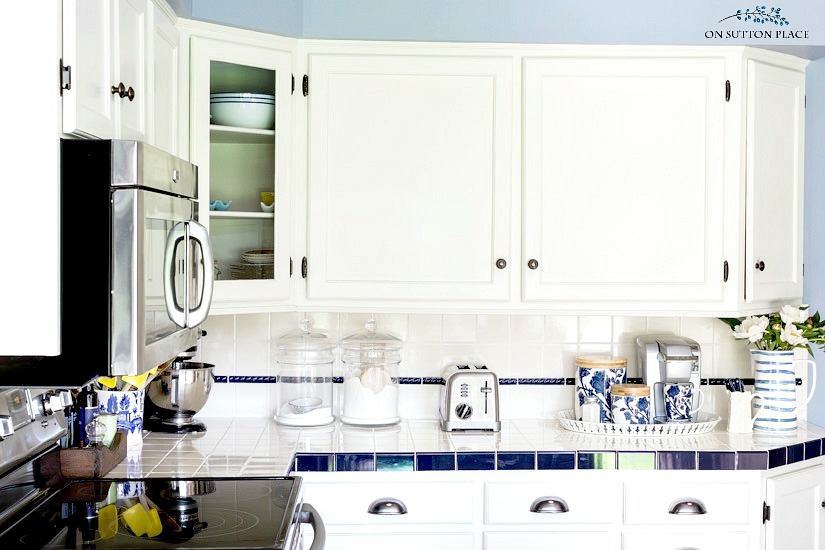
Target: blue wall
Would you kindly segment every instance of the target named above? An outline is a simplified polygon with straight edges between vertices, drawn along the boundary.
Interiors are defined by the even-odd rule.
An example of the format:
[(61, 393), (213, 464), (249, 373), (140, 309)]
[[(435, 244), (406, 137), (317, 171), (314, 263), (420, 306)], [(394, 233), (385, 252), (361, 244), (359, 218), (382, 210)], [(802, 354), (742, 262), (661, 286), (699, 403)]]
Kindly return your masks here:
[[(730, 19), (719, 21), (738, 10), (753, 9), (754, 2), (723, 0), (706, 1), (664, 0), (481, 0), (232, 0), (176, 0), (191, 5), (191, 17), (288, 36), (335, 39), (467, 41), (539, 43), (755, 45), (780, 49), (815, 61), (807, 69), (806, 155), (805, 178), (805, 301), (825, 314), (825, 253), (821, 239), (825, 234), (825, 139), (825, 3), (821, 0), (797, 0), (764, 5), (779, 8), (790, 24), (783, 26)], [(820, 383), (809, 407), (809, 420), (825, 427), (825, 353), (816, 351)], [(727, 31), (740, 34), (738, 38), (726, 36)], [(787, 38), (788, 30), (796, 33), (797, 37)], [(714, 32), (722, 32), (721, 40)]]

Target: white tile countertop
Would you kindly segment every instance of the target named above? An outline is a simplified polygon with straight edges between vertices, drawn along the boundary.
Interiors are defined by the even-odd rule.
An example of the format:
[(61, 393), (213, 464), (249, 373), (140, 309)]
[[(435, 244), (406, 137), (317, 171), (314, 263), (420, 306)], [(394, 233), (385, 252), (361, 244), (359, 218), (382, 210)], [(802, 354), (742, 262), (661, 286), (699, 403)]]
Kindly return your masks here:
[(824, 428), (803, 422), (793, 435), (779, 437), (728, 433), (721, 422), (713, 431), (700, 435), (658, 437), (606, 436), (579, 433), (566, 430), (555, 420), (503, 420), (500, 433), (444, 433), (436, 420), (408, 420), (393, 426), (374, 428), (353, 427), (336, 422), (324, 427), (302, 428), (286, 427), (264, 418), (204, 418), (206, 432), (182, 435), (145, 431), (142, 445), (129, 447), (125, 459), (108, 474), (107, 478), (171, 477), (274, 476), (307, 471), (374, 471), (608, 469), (713, 470), (765, 470), (823, 456)]

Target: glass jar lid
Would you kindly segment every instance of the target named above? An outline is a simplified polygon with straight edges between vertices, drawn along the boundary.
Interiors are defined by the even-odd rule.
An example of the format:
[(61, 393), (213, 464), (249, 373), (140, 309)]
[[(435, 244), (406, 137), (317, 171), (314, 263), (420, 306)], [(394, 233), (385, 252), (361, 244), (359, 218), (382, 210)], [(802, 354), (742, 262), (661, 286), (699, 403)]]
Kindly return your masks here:
[(403, 346), (403, 341), (390, 334), (377, 332), (377, 324), (375, 320), (371, 319), (365, 323), (365, 330), (353, 333), (341, 339), (339, 345), (342, 349), (344, 361), (373, 364), (396, 363), (400, 361), (400, 351)]
[(305, 318), (299, 322), (298, 329), (286, 332), (277, 337), (274, 344), (277, 356), (293, 355), (297, 353), (311, 354), (315, 357), (333, 360), (336, 342), (332, 335), (326, 332), (318, 330), (311, 330), (311, 321)]

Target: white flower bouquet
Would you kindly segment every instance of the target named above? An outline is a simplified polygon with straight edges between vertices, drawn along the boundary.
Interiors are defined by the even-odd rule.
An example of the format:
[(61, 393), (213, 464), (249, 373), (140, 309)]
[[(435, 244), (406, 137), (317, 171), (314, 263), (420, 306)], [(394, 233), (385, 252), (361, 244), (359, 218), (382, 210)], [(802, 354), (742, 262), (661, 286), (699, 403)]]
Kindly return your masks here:
[(775, 350), (790, 350), (801, 347), (807, 349), (812, 356), (811, 344), (817, 344), (821, 349), (825, 348), (825, 323), (820, 318), (819, 311), (809, 316), (807, 304), (797, 307), (786, 304), (780, 311), (768, 316), (750, 316), (743, 319), (729, 318), (719, 319), (731, 327), (736, 339), (747, 339), (759, 349), (768, 351)]

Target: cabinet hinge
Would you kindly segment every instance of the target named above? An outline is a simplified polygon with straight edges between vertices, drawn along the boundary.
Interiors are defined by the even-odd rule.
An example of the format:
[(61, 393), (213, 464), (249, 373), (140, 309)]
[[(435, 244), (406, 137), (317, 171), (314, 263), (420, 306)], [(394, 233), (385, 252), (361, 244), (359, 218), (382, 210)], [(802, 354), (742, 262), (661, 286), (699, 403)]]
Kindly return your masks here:
[(301, 268), (302, 278), (306, 279), (307, 277), (307, 258), (303, 256), (302, 261)]
[(291, 94), (295, 95), (294, 94), (295, 88), (295, 77), (293, 73), (291, 76)]
[(771, 507), (767, 505), (767, 503), (763, 501), (762, 523), (764, 524), (765, 523), (770, 520), (771, 512)]
[(802, 269), (802, 275), (804, 278), (805, 272), (805, 265), (803, 262)]
[(731, 91), (731, 85), (730, 80), (726, 80), (725, 87), (725, 101), (728, 102), (730, 101)]
[(293, 261), (291, 257), (289, 259), (289, 277), (291, 278), (293, 274)]
[(62, 58), (60, 60), (60, 95), (62, 96), (64, 90), (71, 90), (71, 66), (64, 66)]
[(729, 266), (728, 261), (724, 261), (723, 266), (723, 282), (727, 282), (729, 277)]
[(309, 75), (303, 75), (302, 84), (302, 90), (304, 97), (308, 96), (309, 91), (309, 87), (308, 76)]

